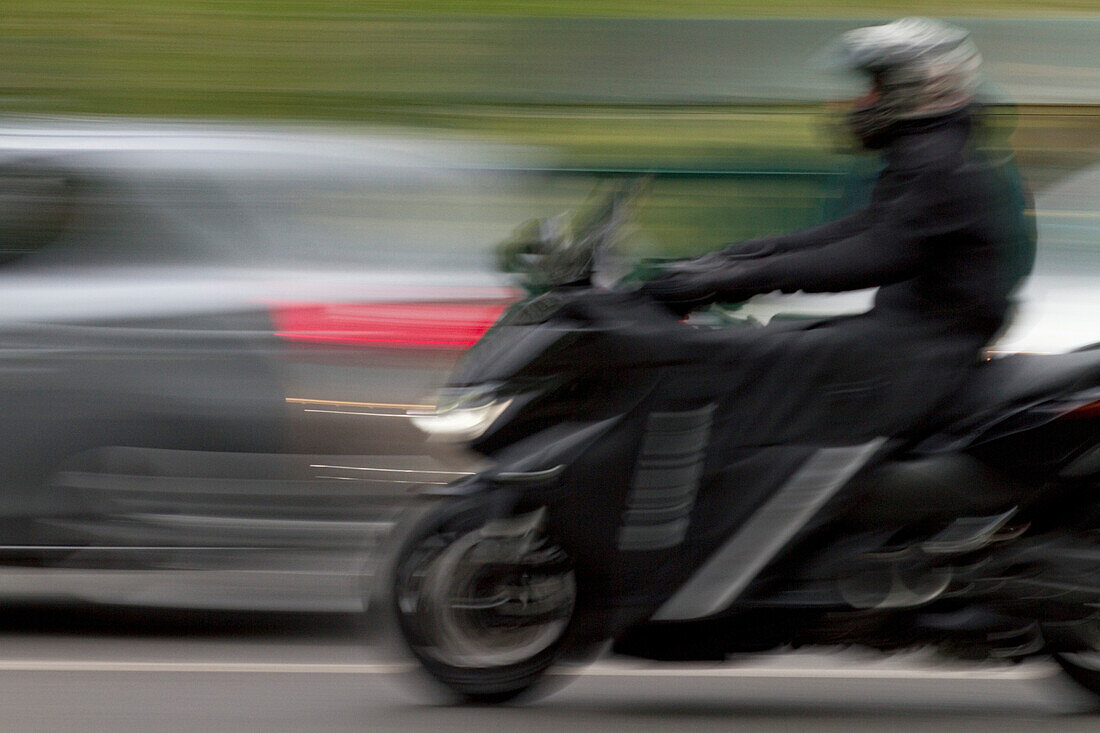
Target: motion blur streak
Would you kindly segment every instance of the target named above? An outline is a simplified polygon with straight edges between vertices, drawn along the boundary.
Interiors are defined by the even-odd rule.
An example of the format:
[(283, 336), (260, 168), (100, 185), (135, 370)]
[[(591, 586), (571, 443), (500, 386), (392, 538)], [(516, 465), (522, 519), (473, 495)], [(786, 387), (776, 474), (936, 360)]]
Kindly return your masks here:
[(340, 406), (400, 410), (426, 410), (434, 409), (435, 405), (425, 404), (405, 404), (362, 402), (331, 400), (326, 400), (307, 398), (296, 398), (288, 397), (285, 402), (290, 403), (308, 405), (317, 405)]

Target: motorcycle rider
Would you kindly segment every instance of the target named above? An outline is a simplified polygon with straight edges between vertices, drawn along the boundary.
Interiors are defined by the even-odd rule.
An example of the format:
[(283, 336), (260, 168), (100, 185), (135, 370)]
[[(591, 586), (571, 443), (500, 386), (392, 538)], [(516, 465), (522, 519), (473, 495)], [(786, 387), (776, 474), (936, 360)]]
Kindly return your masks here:
[(880, 152), (885, 165), (876, 181), (869, 206), (845, 218), (802, 231), (739, 243), (700, 257), (670, 264), (642, 290), (679, 311), (714, 301), (736, 302), (770, 291), (836, 292), (878, 287), (873, 306), (867, 313), (799, 325), (773, 324), (754, 333), (740, 351), (740, 368), (730, 369), (731, 389), (739, 394), (767, 395), (755, 404), (737, 403), (749, 418), (736, 440), (742, 444), (849, 444), (880, 436), (896, 435), (920, 422), (957, 389), (988, 343), (1007, 323), (1013, 290), (1030, 271), (1034, 258), (1034, 231), (1025, 213), (1025, 197), (1015, 178), (1011, 155), (995, 160), (976, 144), (980, 110), (974, 99), (981, 57), (965, 29), (929, 19), (911, 18), (846, 32), (838, 43), (842, 63), (870, 80), (870, 92), (855, 104), (847, 121), (864, 147)]

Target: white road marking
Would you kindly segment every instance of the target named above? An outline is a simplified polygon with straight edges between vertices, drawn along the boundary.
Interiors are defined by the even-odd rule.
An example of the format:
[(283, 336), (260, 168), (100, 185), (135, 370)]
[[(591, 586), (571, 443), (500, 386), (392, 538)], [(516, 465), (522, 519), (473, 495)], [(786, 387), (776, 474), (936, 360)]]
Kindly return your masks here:
[[(869, 666), (837, 667), (810, 667), (703, 665), (647, 665), (637, 666), (613, 662), (603, 662), (584, 667), (563, 667), (551, 670), (552, 675), (580, 677), (614, 677), (745, 678), (775, 679), (942, 680), (1037, 680), (1058, 675), (1060, 670), (1053, 663), (1037, 662), (1008, 666), (970, 668), (958, 667), (909, 668)], [(416, 665), (409, 663), (295, 663), (269, 662), (159, 662), (141, 661), (0, 659), (0, 672), (86, 672), (284, 674), (331, 674), (381, 675), (402, 674), (415, 670)]]
[(658, 677), (743, 678), (780, 679), (785, 678), (826, 679), (954, 680), (1022, 680), (1046, 678), (1059, 673), (1059, 668), (1053, 663), (1038, 663), (1007, 666), (967, 668), (963, 667), (942, 667), (910, 668), (869, 666), (863, 667), (804, 667), (730, 666), (726, 665), (704, 666), (681, 665), (677, 666), (663, 665), (629, 667), (611, 663), (573, 669), (564, 668), (553, 670), (554, 674), (601, 677)]

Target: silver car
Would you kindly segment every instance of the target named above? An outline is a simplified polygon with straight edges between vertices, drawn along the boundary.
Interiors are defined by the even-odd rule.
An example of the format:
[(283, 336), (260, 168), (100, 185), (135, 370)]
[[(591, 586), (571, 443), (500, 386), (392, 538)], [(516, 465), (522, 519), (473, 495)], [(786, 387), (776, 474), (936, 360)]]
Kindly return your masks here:
[(530, 176), (503, 173), (500, 152), (333, 133), (153, 125), (117, 127), (10, 122), (0, 130), (0, 590), (10, 598), (69, 598), (116, 603), (215, 608), (356, 610), (374, 545), (410, 488), (460, 476), (466, 457), (431, 455), (405, 413), (416, 408), (516, 294), (493, 270), (487, 246), (531, 212)]

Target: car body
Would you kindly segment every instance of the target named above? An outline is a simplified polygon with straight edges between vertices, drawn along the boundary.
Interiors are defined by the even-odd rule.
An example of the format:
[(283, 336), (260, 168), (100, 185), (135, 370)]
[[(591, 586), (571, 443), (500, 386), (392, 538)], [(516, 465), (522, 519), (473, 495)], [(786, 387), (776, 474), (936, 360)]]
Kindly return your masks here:
[[(323, 131), (198, 126), (27, 121), (0, 128), (0, 572), (4, 596), (209, 608), (357, 610), (364, 569), (408, 487), (452, 479), (465, 457), (433, 457), (405, 415), (439, 384), (465, 347), (490, 325), (516, 294), (492, 268), (487, 245), (510, 229), (527, 204), (515, 177), (497, 175), (492, 151)], [(486, 213), (483, 201), (496, 202), (496, 219)]]

